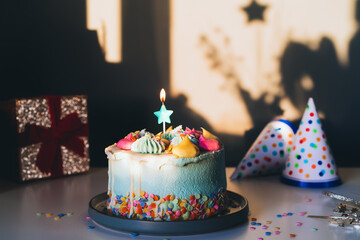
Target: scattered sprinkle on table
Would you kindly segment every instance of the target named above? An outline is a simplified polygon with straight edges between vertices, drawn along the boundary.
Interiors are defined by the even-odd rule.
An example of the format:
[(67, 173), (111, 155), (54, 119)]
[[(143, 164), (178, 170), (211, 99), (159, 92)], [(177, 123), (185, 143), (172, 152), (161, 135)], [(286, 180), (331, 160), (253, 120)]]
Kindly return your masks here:
[(252, 218), (251, 221), (257, 221), (257, 218)]
[(299, 214), (300, 216), (304, 216), (307, 212), (300, 212)]
[(312, 202), (312, 200), (313, 199), (309, 198), (305, 201), (310, 202)]
[(71, 212), (66, 213), (67, 216), (72, 216), (74, 214)]
[(267, 224), (271, 224), (273, 222), (271, 221), (266, 221)]
[(251, 222), (251, 225), (256, 225), (256, 222)]
[(134, 237), (138, 236), (140, 234), (138, 233), (132, 233), (131, 236)]
[(283, 215), (280, 214), (276, 215), (276, 217), (281, 218), (282, 216)]
[(301, 222), (296, 222), (296, 226), (302, 226), (304, 224)]
[(45, 213), (46, 217), (50, 217), (54, 214), (50, 213), (46, 213), (46, 215)]
[(259, 223), (256, 223), (257, 226), (261, 226), (263, 224)]
[(278, 230), (273, 232), (277, 235), (281, 234), (280, 233), (280, 231), (279, 232)]
[(38, 216), (42, 216), (44, 214), (39, 212), (35, 214)]
[(88, 229), (94, 229), (96, 227), (94, 226), (88, 226)]
[(87, 218), (88, 220), (92, 218), (90, 216), (86, 216), (86, 220)]
[(258, 240), (264, 240), (264, 239), (260, 237), (258, 238), (256, 239)]
[(253, 227), (250, 227), (250, 230), (255, 230), (257, 228)]
[(312, 232), (313, 231), (315, 232), (319, 230), (316, 228), (312, 228)]
[(271, 232), (265, 232), (266, 237), (267, 236), (270, 236), (271, 234)]
[(289, 216), (292, 216), (294, 214), (290, 212), (286, 214)]
[(287, 213), (283, 213), (282, 216), (287, 216), (288, 214)]
[(262, 228), (263, 229), (268, 229), (268, 226), (267, 225), (263, 225)]
[(273, 229), (277, 230), (280, 230), (280, 227), (276, 227)]
[(290, 234), (288, 235), (292, 238), (295, 238), (297, 236), (294, 234)]

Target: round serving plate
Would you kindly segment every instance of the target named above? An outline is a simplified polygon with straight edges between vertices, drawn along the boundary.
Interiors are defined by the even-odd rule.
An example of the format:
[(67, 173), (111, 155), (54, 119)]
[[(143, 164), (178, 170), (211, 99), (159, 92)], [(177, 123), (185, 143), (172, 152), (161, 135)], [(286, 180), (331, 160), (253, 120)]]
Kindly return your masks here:
[(247, 221), (249, 213), (249, 208), (247, 199), (240, 195), (231, 191), (227, 191), (227, 195), (230, 205), (225, 213), (217, 216), (202, 220), (157, 221), (130, 219), (119, 216), (117, 216), (107, 213), (104, 209), (108, 197), (106, 192), (105, 192), (94, 197), (90, 200), (88, 210), (89, 216), (97, 223), (102, 226), (124, 232), (152, 235), (189, 235), (213, 232), (233, 227)]

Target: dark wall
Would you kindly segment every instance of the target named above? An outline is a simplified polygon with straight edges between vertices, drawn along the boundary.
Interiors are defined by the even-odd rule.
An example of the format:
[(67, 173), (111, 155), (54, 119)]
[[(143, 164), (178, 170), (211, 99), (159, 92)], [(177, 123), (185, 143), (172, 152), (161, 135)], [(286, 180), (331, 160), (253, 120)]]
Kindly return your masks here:
[[(61, 1), (49, 0), (6, 0), (0, 2), (0, 77), (2, 85), (0, 89), (0, 101), (17, 97), (31, 97), (46, 94), (56, 94), (60, 95), (83, 94), (88, 95), (91, 166), (107, 166), (103, 149), (131, 131), (146, 127), (153, 132), (161, 131), (153, 112), (160, 109), (159, 92), (162, 87), (169, 90), (169, 1), (154, 0), (150, 1), (130, 0), (123, 0), (122, 10), (123, 32), (123, 61), (119, 65), (105, 62), (95, 31), (86, 30), (86, 0), (65, 0)], [(360, 131), (356, 124), (360, 121), (358, 92), (359, 87), (360, 39), (358, 32), (351, 41), (350, 68), (345, 70), (339, 65), (331, 39), (324, 37), (318, 50), (312, 50), (302, 44), (290, 42), (281, 59), (281, 74), (286, 91), (294, 105), (301, 109), (309, 96), (313, 96), (317, 107), (327, 115), (327, 120), (323, 122), (339, 166), (360, 166), (360, 161), (356, 160)], [(226, 145), (227, 165), (235, 165), (244, 155), (258, 134), (268, 121), (280, 111), (278, 106), (265, 106), (262, 101), (254, 102), (242, 91), (256, 126), (243, 137), (224, 135), (220, 135)], [(168, 98), (166, 101), (169, 108), (174, 110), (173, 125), (181, 124), (197, 128), (201, 126), (212, 130), (204, 118), (189, 109), (186, 103), (186, 96), (182, 95), (176, 98)], [(299, 81), (304, 74), (310, 75), (318, 87), (307, 93), (299, 88)], [(267, 118), (259, 118), (259, 112), (268, 112)]]

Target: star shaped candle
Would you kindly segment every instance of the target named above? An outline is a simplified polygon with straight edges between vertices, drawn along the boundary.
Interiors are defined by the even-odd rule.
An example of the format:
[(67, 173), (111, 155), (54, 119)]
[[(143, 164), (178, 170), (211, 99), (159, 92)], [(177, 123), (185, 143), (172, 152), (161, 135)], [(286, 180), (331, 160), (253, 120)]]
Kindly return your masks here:
[(162, 105), (159, 111), (154, 112), (155, 116), (159, 117), (158, 118), (158, 124), (164, 123), (163, 124), (163, 132), (165, 135), (165, 123), (171, 123), (170, 117), (173, 112), (172, 110), (167, 110), (164, 103), (165, 102), (166, 94), (164, 89), (161, 89), (160, 95), (160, 99), (162, 103)]

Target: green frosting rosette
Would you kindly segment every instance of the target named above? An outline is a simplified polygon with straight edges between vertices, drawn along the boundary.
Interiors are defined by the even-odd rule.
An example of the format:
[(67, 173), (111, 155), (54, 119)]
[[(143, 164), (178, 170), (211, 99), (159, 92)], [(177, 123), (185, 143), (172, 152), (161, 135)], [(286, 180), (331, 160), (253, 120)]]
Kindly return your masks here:
[(131, 147), (131, 151), (141, 153), (157, 154), (161, 154), (165, 149), (165, 148), (164, 144), (160, 141), (157, 141), (153, 136), (149, 135), (144, 135), (144, 136), (138, 139), (133, 143)]

